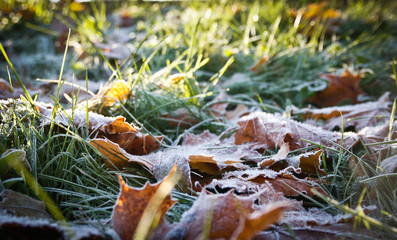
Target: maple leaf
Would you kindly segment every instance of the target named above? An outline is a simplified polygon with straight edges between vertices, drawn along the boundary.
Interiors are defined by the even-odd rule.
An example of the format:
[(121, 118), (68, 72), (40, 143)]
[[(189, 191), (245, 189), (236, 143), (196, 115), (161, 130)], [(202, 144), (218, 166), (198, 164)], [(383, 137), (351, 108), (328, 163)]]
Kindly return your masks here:
[(178, 239), (196, 239), (200, 238), (209, 239), (250, 239), (262, 230), (266, 229), (269, 225), (277, 222), (281, 219), (283, 212), (289, 205), (284, 202), (279, 202), (259, 208), (254, 205), (255, 198), (251, 197), (238, 197), (231, 191), (225, 194), (220, 194), (212, 195), (204, 191), (188, 211), (184, 213), (180, 222), (172, 226), (166, 235), (162, 235), (163, 239), (172, 239), (171, 236), (178, 236)]
[(349, 99), (354, 103), (358, 103), (358, 96), (363, 93), (359, 86), (362, 76), (361, 74), (354, 75), (347, 70), (340, 76), (332, 74), (321, 74), (320, 76), (328, 80), (330, 85), (324, 90), (316, 93), (316, 95), (307, 100), (310, 101), (321, 107), (332, 106), (339, 104), (341, 101)]
[[(140, 221), (144, 221), (148, 215), (145, 211), (152, 213), (160, 218), (160, 222), (167, 211), (176, 202), (171, 199), (170, 190), (164, 195), (164, 186), (170, 185), (174, 179), (174, 175), (177, 169), (175, 165), (169, 175), (164, 180), (153, 185), (148, 183), (147, 183), (141, 188), (136, 188), (128, 186), (124, 181), (120, 175), (118, 175), (121, 187), (120, 188), (120, 193), (112, 213), (112, 221), (114, 229), (122, 240), (132, 239), (137, 230), (139, 230)], [(152, 220), (147, 223), (152, 225)]]
[[(303, 148), (310, 146), (311, 144), (302, 139), (333, 148), (335, 148), (334, 144), (330, 143), (331, 141), (340, 144), (342, 139), (342, 133), (327, 131), (317, 127), (305, 124), (292, 120), (271, 114), (267, 113), (256, 112), (240, 119), (238, 123), (239, 127), (237, 131), (234, 135), (236, 145), (246, 143), (250, 143), (255, 149), (268, 149), (275, 150), (277, 145), (278, 147), (288, 142), (290, 151)], [(343, 145), (345, 148), (349, 148), (356, 144), (358, 140), (357, 134), (349, 132), (345, 132), (343, 136)]]
[(359, 130), (369, 126), (375, 126), (389, 121), (390, 109), (389, 93), (385, 93), (376, 101), (353, 105), (341, 106), (316, 109), (305, 108), (303, 109), (293, 109), (293, 114), (301, 115), (305, 119), (309, 120), (313, 119), (324, 123), (317, 124), (321, 127), (325, 129), (332, 129), (337, 126), (337, 127), (342, 128), (342, 116), (344, 129), (352, 126)]

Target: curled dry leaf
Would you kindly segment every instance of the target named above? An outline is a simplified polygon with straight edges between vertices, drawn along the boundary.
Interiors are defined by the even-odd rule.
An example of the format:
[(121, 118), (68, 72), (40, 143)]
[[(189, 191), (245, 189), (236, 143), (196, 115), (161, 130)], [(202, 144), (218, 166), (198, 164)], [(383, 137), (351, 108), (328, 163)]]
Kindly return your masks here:
[(322, 107), (338, 105), (341, 101), (349, 99), (353, 103), (358, 103), (358, 96), (363, 93), (359, 86), (362, 76), (361, 74), (354, 75), (347, 70), (340, 76), (332, 74), (321, 74), (320, 76), (328, 80), (330, 85), (324, 90), (316, 93), (316, 95), (308, 100), (315, 103), (316, 105)]
[(389, 93), (385, 93), (376, 101), (353, 105), (331, 107), (318, 109), (312, 109), (308, 108), (300, 109), (294, 109), (294, 114), (302, 115), (306, 120), (312, 119), (323, 122), (320, 126), (325, 129), (333, 129), (334, 127), (338, 127), (342, 130), (342, 116), (343, 118), (343, 124), (344, 128), (351, 127), (355, 127), (359, 131), (364, 128), (370, 126), (375, 126), (389, 121), (390, 112), (389, 103), (390, 105), (389, 97)]
[[(302, 140), (303, 139), (332, 148), (335, 148), (335, 144), (330, 143), (340, 144), (342, 139), (342, 134), (337, 132), (332, 132), (324, 130), (323, 129), (271, 114), (256, 112), (242, 118), (238, 123), (239, 127), (234, 136), (235, 138), (235, 144), (252, 143), (257, 144), (253, 147), (257, 149), (267, 149), (274, 150), (278, 146), (288, 143), (290, 151), (311, 146), (311, 143)], [(345, 132), (343, 136), (343, 145), (345, 148), (349, 148), (356, 144), (358, 140), (357, 134), (349, 132)]]
[(250, 197), (239, 197), (234, 194), (232, 190), (227, 193), (214, 195), (202, 191), (200, 196), (189, 210), (183, 214), (181, 221), (171, 227), (167, 234), (163, 235), (163, 239), (176, 239), (172, 237), (178, 236), (178, 239), (250, 239), (262, 230), (266, 229), (268, 226), (277, 222), (281, 219), (283, 212), (289, 205), (283, 202), (279, 202), (260, 208), (254, 205), (254, 198)]
[(109, 161), (104, 161), (108, 167), (112, 169), (121, 169), (128, 166), (128, 162), (136, 162), (146, 167), (150, 170), (153, 170), (155, 163), (149, 160), (142, 158), (136, 157), (128, 153), (116, 143), (113, 142), (105, 138), (94, 138), (89, 143), (104, 155)]
[[(132, 239), (146, 208), (150, 208), (149, 204), (158, 191), (160, 186), (170, 184), (176, 170), (176, 165), (175, 165), (169, 175), (162, 181), (154, 185), (147, 183), (141, 188), (136, 188), (128, 186), (124, 181), (120, 175), (118, 175), (121, 187), (120, 188), (120, 193), (113, 209), (112, 218), (113, 228), (122, 240), (127, 240)], [(171, 195), (169, 193), (162, 201), (156, 210), (160, 215), (161, 220), (170, 207), (171, 208), (175, 201), (171, 199)]]

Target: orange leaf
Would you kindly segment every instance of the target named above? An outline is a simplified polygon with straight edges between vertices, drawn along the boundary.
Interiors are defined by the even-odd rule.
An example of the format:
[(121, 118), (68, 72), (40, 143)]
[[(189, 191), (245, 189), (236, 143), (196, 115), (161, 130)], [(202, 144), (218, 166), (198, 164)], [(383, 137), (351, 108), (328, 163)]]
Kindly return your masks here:
[(146, 167), (151, 171), (154, 167), (155, 163), (144, 158), (134, 157), (128, 153), (117, 144), (107, 139), (95, 138), (97, 139), (92, 139), (89, 143), (93, 146), (99, 151), (106, 157), (110, 160), (105, 162), (107, 166), (112, 169), (116, 168), (121, 169), (128, 166), (128, 162), (136, 162)]
[[(132, 239), (137, 228), (144, 215), (146, 209), (154, 206), (150, 206), (149, 204), (153, 198), (159, 197), (159, 188), (163, 185), (170, 184), (176, 169), (176, 164), (170, 174), (162, 181), (154, 185), (146, 183), (142, 188), (136, 188), (128, 186), (124, 181), (120, 175), (118, 175), (121, 187), (120, 193), (112, 214), (112, 220), (114, 229), (122, 240)], [(156, 209), (160, 216), (161, 221), (166, 212), (171, 208), (175, 201), (171, 199), (171, 195), (168, 193)]]
[(363, 93), (359, 86), (362, 76), (361, 74), (354, 75), (347, 70), (346, 69), (342, 76), (331, 74), (323, 74), (319, 76), (326, 78), (329, 82), (329, 85), (325, 90), (318, 92), (315, 96), (308, 99), (308, 101), (314, 102), (317, 105), (321, 107), (332, 106), (339, 104), (341, 101), (349, 99), (354, 103), (357, 103), (359, 95)]

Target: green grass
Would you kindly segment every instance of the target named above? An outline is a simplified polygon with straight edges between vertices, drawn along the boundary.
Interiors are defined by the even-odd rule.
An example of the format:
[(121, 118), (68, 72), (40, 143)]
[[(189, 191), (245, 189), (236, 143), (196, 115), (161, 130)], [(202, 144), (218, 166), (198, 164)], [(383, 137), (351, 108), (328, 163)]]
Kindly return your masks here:
[[(356, 1), (343, 5), (341, 1), (330, 1), (329, 6), (341, 10), (341, 16), (335, 24), (320, 18), (295, 20), (290, 11), (307, 5), (290, 1), (244, 1), (161, 3), (140, 3), (130, 7), (120, 3), (105, 4), (101, 2), (88, 4), (83, 12), (71, 12), (67, 5), (62, 8), (45, 1), (38, 1), (42, 4), (35, 7), (31, 19), (20, 15), (17, 20), (0, 5), (0, 40), (15, 67), (15, 74), (10, 77), (12, 81), (18, 80), (20, 86), (37, 85), (36, 78), (59, 78), (59, 88), (65, 78), (68, 82), (73, 78), (100, 81), (126, 80), (132, 89), (131, 96), (118, 105), (110, 107), (94, 107), (90, 110), (109, 116), (122, 115), (149, 134), (165, 136), (165, 146), (178, 144), (180, 134), (184, 132), (183, 120), (175, 120), (171, 113), (181, 109), (193, 117), (194, 122), (187, 122), (187, 131), (199, 133), (207, 129), (218, 135), (231, 126), (216, 118), (209, 110), (209, 103), (225, 89), (230, 96), (229, 103), (231, 107), (241, 103), (255, 109), (283, 113), (293, 105), (303, 107), (308, 105), (307, 99), (326, 87), (326, 81), (318, 77), (320, 73), (347, 70), (365, 73), (360, 85), (366, 94), (365, 99), (374, 99), (389, 90), (395, 98), (397, 91), (392, 64), (397, 55), (397, 6), (396, 2)], [(51, 130), (41, 124), (42, 116), (30, 106), (28, 97), (9, 104), (1, 103), (0, 141), (1, 153), (12, 148), (26, 150), (32, 176), (54, 201), (68, 220), (82, 222), (109, 218), (119, 190), (116, 173), (121, 173), (130, 185), (141, 186), (148, 180), (154, 182), (155, 178), (139, 166), (131, 165), (131, 168), (120, 171), (109, 171), (100, 160), (99, 155), (87, 141), (94, 136), (88, 135), (86, 129), (76, 129), (71, 115), (70, 126), (62, 126), (52, 123)], [(353, 152), (345, 151), (336, 154), (327, 164), (329, 173), (326, 180), (332, 183), (324, 187), (345, 212), (351, 211), (340, 206), (347, 204), (353, 209), (361, 204), (375, 204), (379, 208), (373, 214), (383, 228), (395, 225), (397, 216), (395, 176), (376, 178), (380, 173), (367, 158), (367, 153), (363, 147)], [(121, 8), (134, 20), (127, 30), (135, 32), (127, 41), (132, 52), (125, 61), (105, 58), (97, 44), (111, 42), (125, 33), (115, 24)], [(66, 23), (71, 29), (69, 52), (57, 51), (52, 44), (58, 40), (49, 24), (54, 21)], [(176, 191), (178, 202), (167, 215), (168, 221), (177, 221), (196, 198)], [(3, 186), (33, 196), (37, 195), (18, 174), (12, 172), (8, 179), (0, 181)], [(359, 179), (352, 178), (353, 171), (348, 167), (348, 159), (352, 156), (367, 167), (367, 175)], [(59, 104), (59, 96), (55, 96), (55, 115), (69, 108), (86, 110), (86, 103)], [(322, 203), (331, 212), (339, 212), (334, 201), (324, 198)], [(6, 0), (14, 11), (20, 8), (26, 10), (31, 5)], [(373, 189), (376, 198), (360, 197), (364, 188)], [(0, 78), (9, 79), (9, 70), (1, 64)], [(270, 59), (253, 71), (249, 70), (264, 56)], [(171, 81), (175, 73), (185, 77), (176, 84)]]

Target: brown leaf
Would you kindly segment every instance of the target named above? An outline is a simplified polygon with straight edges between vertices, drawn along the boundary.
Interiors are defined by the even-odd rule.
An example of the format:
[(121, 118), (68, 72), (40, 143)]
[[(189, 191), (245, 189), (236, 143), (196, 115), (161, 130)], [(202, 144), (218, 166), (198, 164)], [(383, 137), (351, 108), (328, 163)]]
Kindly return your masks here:
[(258, 152), (250, 150), (246, 145), (237, 146), (229, 143), (229, 139), (221, 141), (217, 138), (198, 145), (185, 145), (167, 149), (145, 156), (140, 157), (148, 160), (153, 159), (161, 164), (164, 160), (176, 155), (181, 156), (187, 159), (191, 168), (203, 173), (214, 175), (227, 170), (236, 169), (245, 169), (249, 167), (243, 164), (245, 157), (258, 158), (262, 156)]
[(178, 127), (184, 129), (186, 129), (198, 123), (198, 122), (194, 115), (190, 113), (185, 109), (180, 108), (182, 109), (178, 109), (171, 113), (170, 113), (163, 116), (161, 117), (166, 120), (168, 124), (172, 127)]
[(47, 214), (46, 207), (43, 202), (32, 198), (26, 195), (7, 189), (0, 193), (0, 198), (2, 199), (0, 209), (1, 211), (5, 211), (5, 213), (15, 216), (23, 216), (28, 217), (39, 218), (52, 219), (51, 215)]
[(75, 224), (71, 224), (66, 227), (64, 223), (58, 223), (48, 219), (36, 219), (32, 218), (11, 216), (6, 214), (0, 214), (0, 233), (1, 239), (27, 239), (31, 240), (54, 239), (81, 239), (79, 240), (88, 239), (102, 240), (109, 239), (109, 234), (102, 230), (100, 230), (96, 227), (87, 225), (83, 226), (79, 226)]
[(235, 109), (231, 110), (226, 110), (229, 105), (232, 98), (224, 92), (223, 92), (217, 96), (210, 104), (209, 102), (209, 110), (213, 115), (217, 117), (221, 120), (232, 121), (236, 119), (245, 115), (249, 114), (249, 110), (246, 106), (242, 104), (238, 104)]
[(200, 196), (194, 203), (190, 210), (184, 213), (180, 222), (172, 227), (170, 231), (165, 235), (164, 239), (170, 239), (178, 234), (179, 239), (195, 239), (199, 238), (214, 239), (250, 239), (260, 231), (265, 229), (271, 224), (275, 223), (281, 219), (283, 210), (289, 206), (285, 203), (279, 202), (260, 209), (256, 210), (254, 204), (254, 198), (250, 197), (246, 198), (236, 196), (233, 191), (223, 194), (211, 195), (203, 191)]
[(294, 114), (302, 115), (305, 119), (309, 120), (313, 119), (317, 121), (325, 121), (320, 126), (325, 129), (331, 130), (335, 127), (342, 129), (342, 115), (344, 128), (353, 126), (359, 131), (364, 128), (370, 126), (375, 126), (389, 121), (390, 110), (389, 105), (390, 104), (389, 97), (389, 93), (385, 93), (375, 102), (370, 102), (359, 104), (353, 105), (332, 107), (317, 109), (303, 108), (305, 109), (294, 109)]
[[(310, 146), (310, 143), (303, 141), (303, 139), (332, 148), (336, 148), (334, 144), (330, 143), (330, 141), (339, 144), (341, 143), (342, 135), (341, 133), (327, 131), (317, 127), (312, 126), (271, 114), (256, 112), (242, 118), (238, 123), (239, 127), (234, 136), (235, 138), (235, 144), (251, 143), (257, 149), (268, 149), (272, 150), (276, 149), (276, 146), (281, 146), (288, 142), (290, 150), (294, 150), (304, 148)], [(345, 148), (349, 148), (356, 144), (358, 140), (358, 136), (354, 133), (349, 132), (345, 132), (343, 138), (343, 145)]]
[(197, 145), (205, 143), (213, 140), (217, 138), (217, 136), (216, 135), (211, 133), (207, 130), (206, 130), (200, 134), (197, 135), (192, 133), (186, 132), (184, 135), (183, 140), (183, 144), (181, 145)]
[(360, 74), (355, 75), (351, 73), (346, 69), (342, 76), (331, 74), (321, 74), (320, 76), (328, 80), (329, 84), (327, 88), (323, 91), (317, 92), (315, 96), (308, 99), (310, 101), (316, 104), (317, 106), (322, 107), (333, 106), (339, 104), (341, 101), (349, 99), (353, 103), (357, 103), (357, 99), (359, 95), (363, 93), (359, 86), (361, 79), (362, 75)]
[(315, 103), (316, 105), (322, 107), (338, 105), (341, 101), (349, 99), (353, 103), (358, 103), (358, 96), (363, 93), (359, 86), (362, 76), (361, 74), (354, 75), (347, 70), (346, 69), (342, 76), (331, 74), (321, 74), (320, 76), (330, 81), (328, 87), (324, 90), (316, 93), (316, 95), (308, 100)]
[[(147, 183), (141, 188), (136, 188), (128, 186), (124, 181), (120, 175), (118, 175), (121, 187), (120, 193), (115, 206), (113, 207), (112, 220), (114, 229), (122, 240), (132, 239), (146, 208), (154, 206), (148, 206), (153, 197), (157, 196), (158, 189), (164, 184), (170, 184), (171, 181), (176, 170), (176, 164), (171, 172), (164, 180), (153, 185)], [(170, 207), (171, 208), (175, 201), (171, 199), (171, 195), (169, 193), (161, 202), (157, 210), (160, 215), (161, 220)]]
[(127, 152), (117, 144), (105, 138), (104, 139), (100, 138), (94, 138), (89, 143), (93, 146), (105, 156), (109, 161), (104, 161), (109, 168), (114, 169), (114, 168), (121, 169), (128, 166), (128, 162), (136, 162), (146, 167), (150, 170), (153, 170), (155, 163), (150, 160), (146, 160), (145, 158), (140, 158), (137, 156), (133, 156)]
[(309, 181), (297, 178), (292, 175), (293, 174), (288, 173), (288, 169), (284, 169), (284, 171), (276, 172), (272, 170), (268, 169), (250, 169), (248, 170), (237, 171), (229, 172), (224, 174), (223, 179), (231, 179), (236, 178), (241, 180), (253, 182), (259, 184), (270, 184), (274, 190), (281, 193), (285, 196), (298, 196), (302, 193), (310, 197), (314, 195), (311, 190), (313, 188), (324, 195), (328, 195), (320, 186), (313, 181)]

